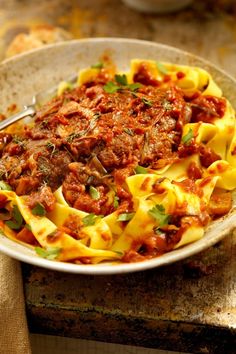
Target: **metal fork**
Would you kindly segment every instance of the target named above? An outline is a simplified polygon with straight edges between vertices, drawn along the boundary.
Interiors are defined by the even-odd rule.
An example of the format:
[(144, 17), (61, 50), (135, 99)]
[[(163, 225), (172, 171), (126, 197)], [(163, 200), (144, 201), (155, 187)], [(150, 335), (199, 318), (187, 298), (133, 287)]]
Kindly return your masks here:
[[(44, 103), (48, 100), (54, 96), (57, 91), (59, 83), (51, 88), (43, 92), (41, 92), (33, 96), (31, 105), (24, 106), (24, 108), (22, 111), (15, 114), (0, 122), (0, 130), (4, 129), (14, 123), (28, 116), (32, 117), (35, 115), (37, 106)], [(75, 85), (76, 82), (78, 77), (79, 76), (74, 74), (74, 75), (65, 80), (61, 80), (61, 81), (65, 81)]]

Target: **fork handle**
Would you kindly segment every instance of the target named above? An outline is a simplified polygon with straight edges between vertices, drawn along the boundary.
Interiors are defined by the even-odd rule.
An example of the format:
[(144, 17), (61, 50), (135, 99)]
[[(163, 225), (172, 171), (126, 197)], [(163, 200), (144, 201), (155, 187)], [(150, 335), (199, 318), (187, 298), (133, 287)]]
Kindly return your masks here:
[(0, 122), (0, 130), (1, 130), (18, 121), (26, 117), (27, 116), (33, 116), (35, 113), (36, 112), (34, 106), (28, 106), (24, 107), (24, 110), (14, 115), (13, 115), (6, 119)]

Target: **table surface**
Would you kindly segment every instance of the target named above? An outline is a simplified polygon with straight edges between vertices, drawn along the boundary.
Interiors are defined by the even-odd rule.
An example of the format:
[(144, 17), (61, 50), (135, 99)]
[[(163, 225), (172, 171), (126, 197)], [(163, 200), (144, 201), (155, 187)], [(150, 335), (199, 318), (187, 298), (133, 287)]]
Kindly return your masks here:
[[(51, 334), (81, 338), (197, 353), (234, 353), (236, 346), (236, 237), (230, 234), (221, 243), (190, 259), (164, 267), (134, 274), (106, 276), (96, 276), (72, 275), (50, 271), (23, 264), (23, 276), (29, 325), (32, 332)], [(17, 33), (26, 31), (33, 26), (39, 24), (49, 24), (64, 27), (76, 38), (91, 37), (126, 37), (150, 40), (176, 46), (202, 56), (236, 76), (236, 6), (233, 1), (195, 1), (192, 6), (178, 13), (165, 15), (140, 14), (126, 7), (120, 0), (85, 0), (75, 1), (57, 0), (34, 2), (27, 0), (0, 0), (0, 59), (3, 59), (6, 47)]]

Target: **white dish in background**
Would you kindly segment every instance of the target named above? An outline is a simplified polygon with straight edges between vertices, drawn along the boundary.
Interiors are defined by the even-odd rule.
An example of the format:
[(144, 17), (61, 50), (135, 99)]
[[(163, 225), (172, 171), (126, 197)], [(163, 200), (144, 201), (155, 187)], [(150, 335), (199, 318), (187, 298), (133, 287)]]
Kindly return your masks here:
[[(113, 38), (97, 38), (71, 41), (48, 46), (26, 53), (5, 61), (0, 66), (0, 85), (1, 89), (0, 106), (3, 112), (12, 103), (16, 103), (20, 109), (31, 100), (32, 95), (40, 91), (46, 90), (79, 70), (95, 63), (105, 53), (110, 55), (120, 70), (127, 70), (130, 60), (134, 58), (159, 60), (182, 64), (199, 66), (209, 71), (223, 90), (225, 96), (233, 103), (236, 96), (236, 81), (219, 69), (202, 59), (178, 49), (160, 44), (138, 40)], [(143, 262), (135, 263), (88, 265), (78, 265), (69, 263), (52, 261), (38, 257), (34, 251), (0, 234), (0, 251), (21, 261), (46, 268), (65, 272), (87, 274), (105, 274), (134, 272), (169, 264), (193, 255), (215, 244), (232, 231), (236, 225), (236, 212), (234, 209), (231, 214), (212, 223), (202, 239), (156, 258), (151, 259)]]
[(122, 0), (125, 4), (133, 9), (143, 12), (150, 13), (158, 13), (163, 14), (165, 13), (177, 11), (191, 4), (193, 0)]

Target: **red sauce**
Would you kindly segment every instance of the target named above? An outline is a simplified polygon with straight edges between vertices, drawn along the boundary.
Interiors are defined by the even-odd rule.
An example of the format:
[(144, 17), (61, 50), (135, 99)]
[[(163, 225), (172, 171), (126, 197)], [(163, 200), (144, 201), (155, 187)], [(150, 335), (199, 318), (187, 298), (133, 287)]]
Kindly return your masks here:
[(201, 189), (196, 185), (192, 179), (186, 179), (180, 182), (174, 181), (172, 183), (178, 186), (183, 189), (186, 193), (192, 193), (198, 195), (200, 197), (202, 197), (202, 193), (203, 193)]
[(188, 165), (187, 173), (189, 178), (194, 180), (199, 179), (202, 177), (202, 172), (195, 162), (190, 162), (189, 167)]
[(152, 76), (147, 65), (148, 64), (142, 63), (139, 67), (133, 78), (134, 83), (135, 82), (138, 82), (144, 85), (159, 86), (160, 84), (160, 82)]
[(213, 96), (205, 95), (201, 95), (191, 101), (192, 111), (192, 120), (193, 122), (197, 122), (202, 121), (200, 122), (210, 123), (214, 122), (215, 119), (222, 118), (224, 115), (226, 107), (226, 99)]
[(8, 198), (6, 196), (2, 195), (0, 195), (0, 209), (4, 208), (5, 207), (7, 202), (8, 202)]
[[(125, 183), (126, 178), (134, 174), (137, 166), (143, 166), (149, 171), (164, 167), (183, 158), (197, 153), (204, 168), (221, 158), (205, 145), (197, 143), (194, 137), (186, 144), (181, 141), (183, 127), (186, 123), (197, 122), (211, 122), (224, 116), (226, 101), (222, 98), (202, 95), (200, 91), (193, 94), (186, 94), (172, 82), (170, 75), (164, 75), (162, 82), (153, 77), (147, 65), (142, 62), (134, 76), (134, 81), (143, 85), (133, 92), (128, 88), (123, 88), (109, 94), (103, 87), (109, 81), (114, 80), (102, 69), (94, 80), (72, 90), (64, 92), (61, 96), (53, 99), (38, 110), (34, 127), (25, 126), (24, 131), (18, 135), (0, 133), (0, 172), (2, 177), (18, 195), (28, 195), (27, 204), (32, 210), (39, 202), (47, 212), (53, 210), (55, 203), (54, 192), (61, 184), (66, 201), (75, 208), (98, 215), (108, 215), (116, 209), (121, 213), (133, 211), (132, 197)], [(183, 232), (192, 222), (201, 224), (208, 221), (207, 211), (203, 210), (199, 218), (188, 220), (183, 216), (187, 206), (184, 204), (177, 207), (178, 211), (171, 221), (177, 230), (161, 230), (161, 235), (154, 232), (146, 236), (124, 256), (123, 261), (135, 261), (157, 256), (173, 248), (180, 239)], [(187, 172), (189, 178), (180, 182), (173, 182), (187, 192), (202, 196), (202, 192), (193, 181), (202, 177), (202, 170), (192, 161)], [(52, 243), (65, 231), (76, 239), (81, 238), (81, 220), (72, 218), (47, 240)], [(164, 190), (157, 181), (152, 187), (153, 193), (163, 193)], [(5, 208), (6, 198), (0, 195), (0, 208)], [(182, 80), (186, 74), (180, 71), (176, 75), (177, 79)], [(114, 201), (107, 196), (111, 189), (115, 195)], [(30, 232), (24, 231), (20, 236), (30, 238)], [(148, 178), (140, 188), (146, 190)], [(217, 216), (222, 210), (212, 207)], [(219, 164), (218, 170), (223, 172), (224, 166)], [(88, 259), (84, 258), (80, 262), (89, 263)], [(225, 196), (225, 206), (230, 204)], [(215, 197), (214, 204), (218, 203)]]
[(178, 80), (179, 78), (179, 80), (184, 78), (186, 76), (185, 73), (181, 72), (177, 72), (176, 74)]
[(231, 155), (236, 155), (236, 145), (231, 152)]
[(150, 177), (146, 177), (143, 182), (141, 186), (140, 187), (141, 190), (146, 191), (149, 183), (150, 183), (151, 178)]

